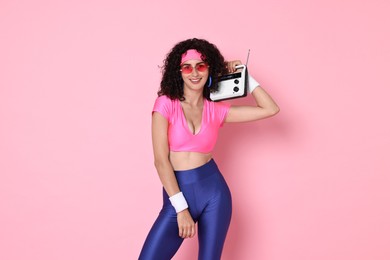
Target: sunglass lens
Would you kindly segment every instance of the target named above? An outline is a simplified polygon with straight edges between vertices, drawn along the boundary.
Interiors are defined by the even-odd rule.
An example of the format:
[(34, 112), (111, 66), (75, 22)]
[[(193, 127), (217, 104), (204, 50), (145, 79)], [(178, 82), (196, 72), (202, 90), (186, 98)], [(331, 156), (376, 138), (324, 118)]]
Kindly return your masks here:
[(193, 69), (191, 65), (185, 65), (181, 67), (181, 71), (185, 74), (187, 74), (191, 73)]
[(204, 63), (200, 63), (202, 64), (197, 64), (196, 68), (199, 72), (203, 72), (207, 70), (208, 66)]

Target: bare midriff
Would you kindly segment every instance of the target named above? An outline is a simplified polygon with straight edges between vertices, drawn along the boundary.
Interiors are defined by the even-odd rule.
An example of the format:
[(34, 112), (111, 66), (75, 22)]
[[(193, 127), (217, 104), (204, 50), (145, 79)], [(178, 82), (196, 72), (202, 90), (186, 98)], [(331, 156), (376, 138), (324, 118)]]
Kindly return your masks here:
[(174, 170), (187, 170), (196, 168), (205, 164), (208, 162), (212, 159), (212, 154), (210, 153), (188, 152), (176, 152), (170, 151), (169, 157), (170, 159), (171, 164)]

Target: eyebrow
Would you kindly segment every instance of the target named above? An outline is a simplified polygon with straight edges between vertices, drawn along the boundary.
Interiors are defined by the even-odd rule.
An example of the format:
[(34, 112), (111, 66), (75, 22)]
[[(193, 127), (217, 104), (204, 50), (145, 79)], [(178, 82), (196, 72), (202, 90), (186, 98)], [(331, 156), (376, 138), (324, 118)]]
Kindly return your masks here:
[[(204, 61), (202, 61), (195, 64), (196, 65), (204, 63), (207, 63)], [(190, 64), (185, 62), (185, 63), (182, 64), (182, 66), (185, 65), (192, 65)]]

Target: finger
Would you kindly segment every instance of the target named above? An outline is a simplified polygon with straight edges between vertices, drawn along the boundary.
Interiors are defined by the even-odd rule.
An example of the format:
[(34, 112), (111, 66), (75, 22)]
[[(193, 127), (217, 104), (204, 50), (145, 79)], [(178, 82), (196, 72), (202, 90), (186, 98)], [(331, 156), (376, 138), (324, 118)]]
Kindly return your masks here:
[(230, 73), (230, 62), (227, 62), (226, 65), (227, 72)]
[(235, 61), (234, 67), (235, 71), (238, 69), (235, 67), (242, 64), (241, 61), (237, 60), (238, 61)]
[(183, 238), (188, 238), (190, 234), (190, 231), (188, 227), (186, 227), (183, 233)]
[(188, 227), (187, 229), (187, 224), (183, 223), (179, 223), (178, 226), (178, 230), (179, 228), (178, 233), (179, 237), (180, 237), (184, 238), (187, 234), (188, 233), (187, 231)]
[(235, 68), (235, 66), (233, 62), (230, 62), (229, 65), (229, 72), (232, 73), (234, 72)]
[(195, 235), (195, 227), (194, 224), (191, 228), (191, 230), (190, 237), (194, 237)]
[(187, 225), (189, 226), (186, 226), (185, 233), (186, 236), (184, 237), (189, 238), (191, 235), (191, 225)]
[(236, 65), (237, 66), (241, 64), (242, 63), (238, 60), (236, 60), (235, 62), (234, 60), (233, 67), (233, 71), (237, 71)]
[(187, 226), (186, 233), (187, 236), (185, 237), (189, 238), (192, 237), (192, 225), (191, 224)]

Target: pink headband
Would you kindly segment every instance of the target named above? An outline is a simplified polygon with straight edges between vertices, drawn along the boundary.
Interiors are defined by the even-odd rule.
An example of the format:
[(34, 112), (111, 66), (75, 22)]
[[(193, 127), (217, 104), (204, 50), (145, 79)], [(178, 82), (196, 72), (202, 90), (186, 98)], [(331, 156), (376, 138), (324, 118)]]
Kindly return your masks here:
[(204, 57), (205, 56), (196, 50), (194, 49), (189, 49), (182, 55), (181, 64), (189, 60), (199, 60), (203, 61), (202, 56)]

